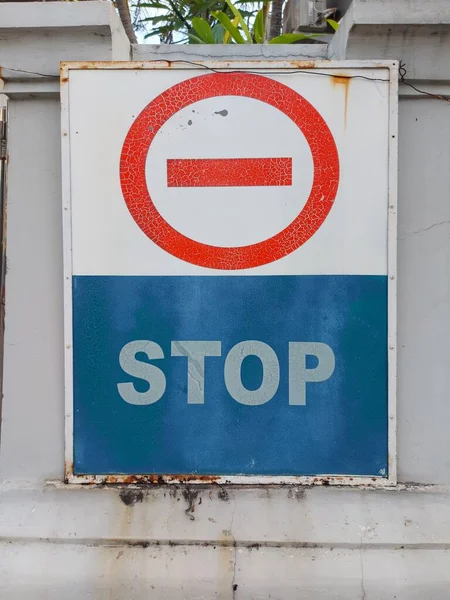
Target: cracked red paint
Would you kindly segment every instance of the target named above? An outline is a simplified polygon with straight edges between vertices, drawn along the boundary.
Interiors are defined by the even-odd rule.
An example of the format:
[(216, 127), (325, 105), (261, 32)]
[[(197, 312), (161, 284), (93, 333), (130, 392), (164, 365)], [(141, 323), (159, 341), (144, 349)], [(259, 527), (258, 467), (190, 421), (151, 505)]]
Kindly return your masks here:
[[(122, 190), (129, 211), (143, 232), (162, 249), (180, 259), (199, 266), (225, 270), (233, 270), (257, 267), (282, 258), (300, 247), (318, 230), (330, 211), (337, 192), (339, 180), (339, 160), (336, 145), (327, 124), (315, 108), (294, 90), (272, 79), (258, 75), (246, 73), (215, 73), (191, 78), (171, 87), (150, 102), (135, 120), (126, 137), (122, 150), (120, 165), (120, 175)], [(148, 150), (158, 131), (171, 116), (190, 104), (208, 98), (221, 96), (238, 96), (252, 98), (266, 103), (285, 113), (301, 131), (309, 144), (314, 164), (314, 179), (310, 195), (304, 207), (297, 216), (285, 229), (265, 241), (241, 247), (217, 247), (192, 240), (173, 228), (161, 215), (156, 208), (147, 189), (145, 169)]]
[(237, 158), (235, 159), (167, 159), (167, 187), (216, 187), (239, 186), (292, 186), (292, 158)]

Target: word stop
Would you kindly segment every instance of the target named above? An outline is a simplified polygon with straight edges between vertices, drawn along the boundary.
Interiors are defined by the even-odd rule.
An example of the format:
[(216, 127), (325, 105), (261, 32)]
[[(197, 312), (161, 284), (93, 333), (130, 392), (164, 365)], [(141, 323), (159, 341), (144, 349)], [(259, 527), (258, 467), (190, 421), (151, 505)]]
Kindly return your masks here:
[[(264, 404), (271, 400), (277, 392), (280, 381), (280, 367), (277, 355), (271, 346), (261, 341), (248, 340), (240, 342), (231, 348), (224, 361), (224, 380), (228, 393), (235, 401), (248, 406), (256, 406)], [(119, 363), (123, 371), (130, 376), (146, 381), (149, 387), (147, 391), (138, 391), (132, 382), (118, 383), (117, 388), (121, 397), (125, 402), (135, 405), (149, 405), (161, 400), (166, 390), (166, 377), (162, 369), (154, 364), (138, 359), (137, 354), (145, 354), (150, 361), (157, 361), (165, 357), (161, 345), (149, 340), (136, 340), (128, 343), (120, 350)], [(288, 364), (288, 392), (289, 405), (306, 405), (306, 383), (323, 382), (331, 377), (335, 368), (335, 354), (329, 345), (319, 342), (289, 342)], [(206, 359), (216, 359), (222, 356), (221, 341), (171, 341), (171, 357), (183, 357), (187, 359), (187, 404), (205, 404), (204, 388)], [(262, 368), (262, 378), (260, 386), (256, 389), (247, 389), (242, 382), (241, 371), (243, 360), (251, 356), (257, 357), (261, 362)], [(313, 368), (307, 368), (307, 356), (317, 357), (317, 365)]]

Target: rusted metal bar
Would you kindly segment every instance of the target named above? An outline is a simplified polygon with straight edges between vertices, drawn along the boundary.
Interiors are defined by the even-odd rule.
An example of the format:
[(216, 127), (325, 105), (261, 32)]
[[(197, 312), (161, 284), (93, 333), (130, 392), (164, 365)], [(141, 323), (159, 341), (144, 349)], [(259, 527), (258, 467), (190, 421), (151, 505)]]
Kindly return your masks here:
[(3, 397), (3, 369), (4, 347), (4, 328), (5, 306), (5, 286), (6, 264), (6, 229), (5, 225), (6, 207), (6, 174), (7, 152), (7, 107), (1, 107), (0, 110), (0, 441), (1, 439), (2, 401)]

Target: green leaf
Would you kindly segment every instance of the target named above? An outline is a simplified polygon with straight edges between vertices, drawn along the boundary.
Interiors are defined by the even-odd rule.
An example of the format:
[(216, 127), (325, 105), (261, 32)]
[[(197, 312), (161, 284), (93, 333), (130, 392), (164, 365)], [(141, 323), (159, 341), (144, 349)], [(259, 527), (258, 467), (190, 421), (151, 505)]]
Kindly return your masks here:
[(214, 44), (214, 36), (211, 28), (208, 22), (204, 19), (200, 17), (194, 17), (192, 20), (192, 25), (198, 37), (205, 43), (210, 44)]
[(191, 8), (191, 14), (193, 15), (197, 15), (211, 8), (217, 8), (218, 3), (219, 4), (218, 0), (207, 0), (205, 1), (201, 1), (195, 4), (196, 5)]
[(141, 19), (140, 18), (140, 22), (145, 22), (152, 21), (153, 23), (164, 22), (162, 21), (167, 21), (169, 20), (167, 16), (155, 16), (153, 17), (149, 17)]
[(287, 33), (273, 38), (268, 42), (271, 44), (287, 44), (302, 40), (310, 39), (316, 36), (314, 34), (310, 35), (291, 33)]
[(257, 43), (264, 43), (264, 9), (260, 9), (255, 18), (253, 29), (255, 39)]
[(253, 40), (249, 30), (245, 21), (238, 9), (234, 6), (231, 0), (225, 0), (226, 3), (232, 12), (235, 17), (239, 18), (239, 22), (242, 29), (247, 39), (247, 43), (253, 43)]
[(204, 44), (205, 42), (198, 37), (190, 33), (188, 33), (189, 40), (194, 43), (197, 44)]
[[(223, 43), (229, 44), (232, 43), (232, 38), (230, 32), (226, 30), (224, 34), (223, 41)], [(239, 23), (239, 19), (238, 18), (234, 18), (232, 22), (232, 25), (236, 28), (237, 28)], [(240, 33), (238, 30), (238, 34), (240, 35)]]
[(332, 27), (334, 31), (337, 31), (339, 27), (339, 23), (336, 21), (332, 19), (325, 19), (328, 24)]
[(244, 44), (246, 43), (244, 39), (238, 29), (231, 21), (229, 17), (224, 13), (220, 11), (210, 13), (216, 18), (229, 33), (236, 43), (240, 44)]
[(168, 8), (168, 6), (160, 2), (156, 1), (154, 2), (142, 3), (138, 6), (141, 8), (148, 8), (163, 9), (167, 10)]
[(166, 34), (171, 31), (172, 28), (169, 26), (163, 26), (152, 29), (152, 31), (147, 35), (158, 35), (162, 34), (162, 35)]
[(222, 44), (224, 39), (225, 28), (219, 23), (216, 23), (212, 28), (213, 35), (215, 44)]

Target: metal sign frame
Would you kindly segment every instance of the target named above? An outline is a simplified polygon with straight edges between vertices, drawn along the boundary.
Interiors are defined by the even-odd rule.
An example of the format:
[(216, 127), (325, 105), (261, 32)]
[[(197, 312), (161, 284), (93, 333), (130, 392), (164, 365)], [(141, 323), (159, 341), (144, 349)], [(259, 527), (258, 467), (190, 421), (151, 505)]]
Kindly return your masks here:
[[(381, 487), (394, 486), (397, 482), (396, 414), (397, 370), (397, 170), (398, 130), (398, 62), (390, 60), (368, 61), (328, 61), (324, 60), (310, 61), (269, 60), (261, 61), (242, 60), (228, 61), (177, 61), (158, 60), (147, 62), (72, 62), (62, 63), (60, 72), (62, 120), (61, 138), (62, 150), (62, 187), (64, 251), (64, 330), (65, 394), (65, 482), (72, 484), (133, 484), (137, 483), (158, 484), (241, 484), (254, 485), (269, 484), (340, 485)], [(272, 71), (307, 72), (311, 69), (342, 78), (351, 77), (350, 69), (370, 69), (379, 68), (388, 71), (389, 93), (388, 202), (386, 207), (388, 228), (387, 234), (388, 318), (388, 477), (383, 477), (318, 474), (314, 476), (271, 476), (239, 475), (232, 476), (204, 475), (166, 475), (152, 474), (130, 475), (75, 475), (73, 464), (73, 382), (72, 313), (72, 238), (71, 211), (71, 174), (69, 128), (69, 79), (71, 70), (171, 70), (176, 69), (197, 70), (201, 68), (217, 71), (255, 71), (268, 74)]]

